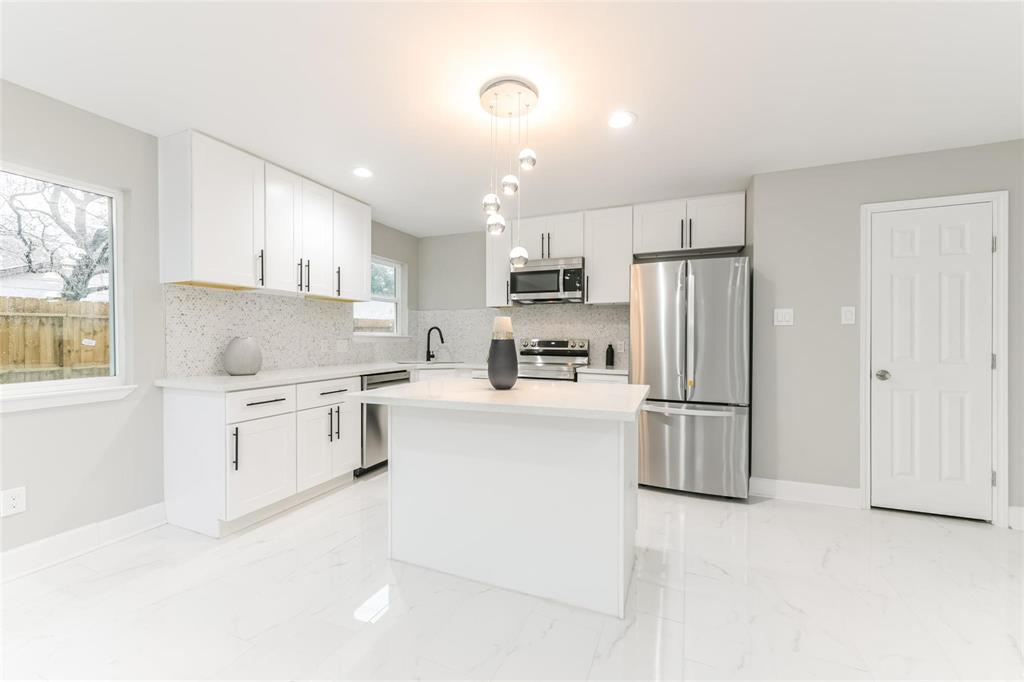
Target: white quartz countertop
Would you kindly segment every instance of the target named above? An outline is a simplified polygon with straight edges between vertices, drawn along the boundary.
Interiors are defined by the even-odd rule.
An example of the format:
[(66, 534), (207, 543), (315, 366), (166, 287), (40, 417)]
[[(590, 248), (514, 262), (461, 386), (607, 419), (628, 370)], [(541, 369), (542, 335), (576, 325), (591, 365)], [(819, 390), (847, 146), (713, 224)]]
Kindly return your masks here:
[(243, 376), (216, 375), (159, 379), (154, 383), (159, 387), (186, 390), (217, 392), (228, 392), (366, 375), (393, 371), (429, 369), (461, 369), (473, 370), (487, 365), (476, 363), (440, 362), (382, 362), (261, 371), (255, 375)]
[(592, 366), (577, 368), (577, 373), (590, 374), (599, 374), (623, 376), (628, 376), (628, 368), (609, 368)]
[(362, 402), (385, 405), (562, 417), (626, 421), (634, 421), (649, 390), (647, 385), (611, 384), (580, 384), (562, 381), (519, 381), (512, 389), (500, 391), (494, 389), (486, 382), (475, 379), (449, 379), (424, 381), (349, 394), (349, 398)]

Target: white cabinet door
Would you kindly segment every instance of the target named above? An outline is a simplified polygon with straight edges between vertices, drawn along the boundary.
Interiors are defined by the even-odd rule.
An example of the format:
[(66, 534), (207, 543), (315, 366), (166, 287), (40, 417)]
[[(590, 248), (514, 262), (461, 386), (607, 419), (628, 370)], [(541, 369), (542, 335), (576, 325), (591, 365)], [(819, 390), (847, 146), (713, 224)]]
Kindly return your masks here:
[(263, 161), (207, 136), (191, 133), (191, 281), (242, 287), (256, 287), (258, 274), (257, 256), (263, 233)]
[(296, 492), (296, 413), (289, 413), (226, 426), (226, 520), (234, 519), (285, 498)]
[(300, 244), (304, 270), (304, 292), (320, 296), (334, 296), (333, 237), (333, 190), (303, 178), (302, 183), (302, 226)]
[(335, 406), (335, 439), (332, 444), (332, 458), (331, 470), (334, 477), (350, 473), (360, 467), (362, 450), (362, 417), (361, 404), (353, 401), (348, 401)]
[(641, 254), (674, 251), (684, 248), (685, 222), (687, 215), (687, 199), (678, 199), (637, 205), (633, 207), (633, 254)]
[(545, 243), (546, 258), (580, 258), (584, 252), (584, 212), (565, 213), (545, 217), (546, 245)]
[(371, 241), (371, 207), (339, 193), (333, 193), (333, 228), (334, 296), (348, 300), (365, 301), (370, 299)]
[(305, 490), (332, 478), (332, 459), (335, 437), (335, 405), (301, 410), (297, 414), (296, 482), (298, 491)]
[(534, 218), (525, 218), (518, 221), (513, 220), (509, 222), (513, 229), (512, 246), (520, 245), (527, 249), (530, 260), (546, 258), (546, 248), (548, 223), (546, 217), (536, 217)]
[(266, 217), (264, 266), (265, 288), (283, 291), (297, 291), (299, 287), (299, 249), (302, 221), (302, 177), (268, 163), (265, 167), (266, 179)]
[(488, 307), (502, 307), (510, 305), (509, 292), (509, 275), (510, 271), (509, 254), (512, 247), (511, 227), (507, 227), (502, 234), (496, 236), (485, 234), (486, 270), (485, 302)]
[(745, 241), (745, 192), (737, 192), (725, 194), (687, 199), (687, 249), (714, 249), (743, 248)]
[(586, 279), (585, 288), (585, 303), (629, 303), (630, 267), (632, 263), (633, 207), (626, 206), (585, 212), (584, 217), (584, 250)]

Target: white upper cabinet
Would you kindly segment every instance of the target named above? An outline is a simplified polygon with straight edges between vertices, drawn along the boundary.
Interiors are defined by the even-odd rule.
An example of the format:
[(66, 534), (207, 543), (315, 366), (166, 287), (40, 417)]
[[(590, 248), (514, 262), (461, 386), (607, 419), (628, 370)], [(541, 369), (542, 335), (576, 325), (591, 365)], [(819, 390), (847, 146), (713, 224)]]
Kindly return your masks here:
[(333, 296), (348, 300), (365, 301), (370, 299), (371, 232), (372, 228), (370, 206), (338, 193), (333, 193)]
[(546, 217), (547, 229), (546, 258), (578, 258), (584, 255), (584, 215), (582, 211), (573, 213), (559, 214)]
[(302, 221), (302, 177), (268, 163), (266, 167), (266, 221), (263, 271), (265, 288), (283, 291), (299, 291), (304, 281), (304, 268), (300, 279), (300, 241)]
[(584, 212), (584, 251), (586, 280), (585, 287), (585, 303), (629, 303), (630, 267), (632, 263), (633, 207), (627, 206)]
[[(568, 258), (577, 258), (583, 256), (584, 233), (582, 212), (576, 212), (521, 219), (518, 223), (519, 229), (516, 234), (516, 242), (526, 248), (531, 259)], [(517, 225), (513, 220), (513, 226)]]
[(530, 259), (541, 259), (546, 258), (546, 250), (548, 223), (545, 216), (510, 221), (510, 228), (505, 230), (514, 234), (512, 241), (513, 245), (523, 246), (527, 251)]
[(743, 248), (745, 241), (745, 192), (730, 193), (634, 205), (633, 228), (633, 253), (637, 255), (676, 251), (737, 251)]
[(259, 266), (258, 258), (263, 239), (264, 161), (225, 144), (191, 130), (160, 139), (159, 147), (160, 278), (162, 282), (189, 282), (248, 288), (258, 286)]
[(508, 227), (501, 235), (494, 236), (485, 233), (486, 271), (485, 299), (487, 307), (502, 307), (510, 305), (509, 282), (510, 269), (509, 258), (509, 253), (512, 247), (512, 228)]
[(745, 191), (693, 198), (687, 199), (687, 218), (688, 222), (687, 249), (741, 249), (745, 243)]
[(685, 228), (687, 203), (685, 199), (674, 200), (635, 205), (633, 209), (633, 253), (638, 254), (653, 253), (679, 250), (685, 248)]
[(301, 182), (302, 226), (299, 239), (302, 268), (303, 291), (308, 294), (320, 296), (335, 296), (333, 257), (333, 190), (303, 178)]

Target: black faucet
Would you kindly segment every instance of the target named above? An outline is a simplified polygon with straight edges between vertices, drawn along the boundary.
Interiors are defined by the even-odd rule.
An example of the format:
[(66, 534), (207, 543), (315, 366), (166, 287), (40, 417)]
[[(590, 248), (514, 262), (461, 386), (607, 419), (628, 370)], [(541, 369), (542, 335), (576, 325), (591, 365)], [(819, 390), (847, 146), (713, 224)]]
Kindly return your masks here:
[(440, 328), (435, 325), (428, 330), (427, 339), (426, 361), (429, 362), (433, 360), (436, 354), (431, 349), (431, 334), (435, 329), (438, 333), (441, 344), (445, 344), (443, 334)]

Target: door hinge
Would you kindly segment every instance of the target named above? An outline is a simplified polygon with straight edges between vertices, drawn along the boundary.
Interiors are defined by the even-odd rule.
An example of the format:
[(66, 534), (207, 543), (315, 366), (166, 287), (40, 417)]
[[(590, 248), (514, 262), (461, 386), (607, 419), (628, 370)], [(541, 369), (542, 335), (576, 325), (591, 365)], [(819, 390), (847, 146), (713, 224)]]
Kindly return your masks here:
[(992, 251), (994, 254), (997, 250), (997, 237), (993, 235), (992, 240)]
[(997, 357), (995, 353), (993, 353), (991, 357), (991, 367), (993, 370), (997, 368)]
[(997, 483), (997, 472), (993, 470), (991, 473), (991, 483), (992, 487), (996, 487)]

